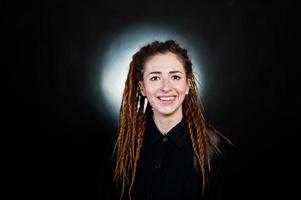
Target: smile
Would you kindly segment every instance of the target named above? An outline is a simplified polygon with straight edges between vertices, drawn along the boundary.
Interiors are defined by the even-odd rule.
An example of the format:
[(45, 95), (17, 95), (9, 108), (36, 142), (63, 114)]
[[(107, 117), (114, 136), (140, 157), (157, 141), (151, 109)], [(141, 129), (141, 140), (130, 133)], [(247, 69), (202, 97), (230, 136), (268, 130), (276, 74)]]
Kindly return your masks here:
[(159, 96), (158, 98), (161, 102), (165, 104), (169, 104), (173, 102), (174, 102), (174, 101), (176, 98), (176, 96), (166, 96), (162, 97), (164, 96)]
[(167, 101), (175, 99), (175, 97), (159, 97), (160, 100)]

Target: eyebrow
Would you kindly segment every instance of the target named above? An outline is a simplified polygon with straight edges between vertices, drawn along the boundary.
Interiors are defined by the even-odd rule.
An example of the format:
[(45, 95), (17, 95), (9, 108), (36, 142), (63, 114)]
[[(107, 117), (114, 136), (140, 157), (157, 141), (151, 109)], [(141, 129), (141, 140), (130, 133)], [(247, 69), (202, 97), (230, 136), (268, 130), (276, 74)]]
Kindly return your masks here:
[[(154, 72), (150, 72), (147, 76), (151, 75), (152, 74), (162, 74), (162, 72), (158, 71), (152, 71)], [(179, 73), (183, 74), (183, 72), (179, 71), (170, 71), (169, 74), (172, 74)]]

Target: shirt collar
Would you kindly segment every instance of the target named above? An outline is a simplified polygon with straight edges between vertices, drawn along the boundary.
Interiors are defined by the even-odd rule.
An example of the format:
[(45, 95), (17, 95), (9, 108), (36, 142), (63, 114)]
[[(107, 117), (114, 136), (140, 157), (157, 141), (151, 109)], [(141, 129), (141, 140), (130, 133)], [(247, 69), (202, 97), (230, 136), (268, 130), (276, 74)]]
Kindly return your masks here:
[(147, 147), (154, 145), (157, 142), (161, 140), (165, 137), (166, 137), (176, 144), (178, 147), (182, 148), (184, 145), (187, 137), (189, 133), (188, 132), (188, 131), (184, 117), (183, 117), (181, 121), (176, 125), (165, 135), (164, 135), (159, 131), (152, 118), (153, 117), (148, 117), (147, 126), (144, 139), (144, 145)]

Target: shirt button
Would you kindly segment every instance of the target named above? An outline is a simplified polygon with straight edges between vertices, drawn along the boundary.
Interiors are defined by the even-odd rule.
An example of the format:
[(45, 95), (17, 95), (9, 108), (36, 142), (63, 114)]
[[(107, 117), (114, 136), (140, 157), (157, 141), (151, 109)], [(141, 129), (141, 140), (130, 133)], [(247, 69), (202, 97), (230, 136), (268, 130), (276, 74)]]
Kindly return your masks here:
[(166, 136), (164, 137), (163, 138), (163, 142), (167, 142), (168, 138)]

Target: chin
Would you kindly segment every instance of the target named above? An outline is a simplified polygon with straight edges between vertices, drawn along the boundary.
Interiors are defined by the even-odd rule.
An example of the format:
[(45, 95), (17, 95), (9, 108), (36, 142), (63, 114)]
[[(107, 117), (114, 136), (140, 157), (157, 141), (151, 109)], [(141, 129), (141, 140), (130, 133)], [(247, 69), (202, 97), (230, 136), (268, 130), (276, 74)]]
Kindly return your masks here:
[(156, 110), (157, 114), (165, 116), (169, 116), (174, 114), (177, 113), (178, 108), (174, 108), (166, 109), (168, 108), (164, 108)]

